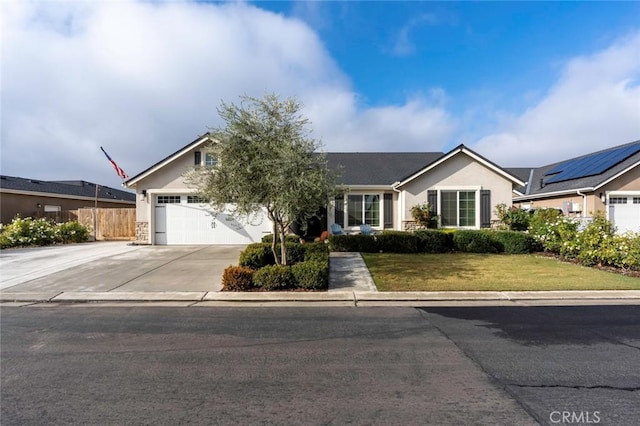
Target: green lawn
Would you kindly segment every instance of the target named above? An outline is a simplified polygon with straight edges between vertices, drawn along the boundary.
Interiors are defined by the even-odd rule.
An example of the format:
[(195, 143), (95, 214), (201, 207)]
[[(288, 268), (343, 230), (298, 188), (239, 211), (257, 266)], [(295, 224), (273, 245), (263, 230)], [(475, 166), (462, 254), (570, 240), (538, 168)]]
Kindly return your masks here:
[(572, 264), (564, 263), (552, 258), (533, 255), (507, 255), (462, 253), (448, 254), (385, 254), (361, 253), (372, 275), (379, 291), (516, 291), (555, 290), (640, 290), (640, 279)]

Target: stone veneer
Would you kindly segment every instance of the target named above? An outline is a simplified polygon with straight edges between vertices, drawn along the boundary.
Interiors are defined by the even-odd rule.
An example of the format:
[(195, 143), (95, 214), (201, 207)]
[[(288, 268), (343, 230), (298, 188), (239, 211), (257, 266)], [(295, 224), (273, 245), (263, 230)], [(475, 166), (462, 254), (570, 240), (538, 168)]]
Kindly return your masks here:
[(135, 243), (142, 244), (150, 244), (149, 233), (149, 222), (136, 222), (136, 227), (135, 232), (136, 234)]

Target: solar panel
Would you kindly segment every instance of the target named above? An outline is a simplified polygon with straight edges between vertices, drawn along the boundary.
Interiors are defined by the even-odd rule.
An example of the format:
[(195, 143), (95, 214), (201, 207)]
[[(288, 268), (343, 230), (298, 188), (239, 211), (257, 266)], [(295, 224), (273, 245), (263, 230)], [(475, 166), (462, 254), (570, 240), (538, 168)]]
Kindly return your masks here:
[(583, 157), (566, 161), (558, 165), (549, 171), (545, 173), (545, 176), (553, 176), (545, 183), (553, 183), (596, 175), (600, 174), (640, 151), (640, 143), (621, 147), (593, 154)]

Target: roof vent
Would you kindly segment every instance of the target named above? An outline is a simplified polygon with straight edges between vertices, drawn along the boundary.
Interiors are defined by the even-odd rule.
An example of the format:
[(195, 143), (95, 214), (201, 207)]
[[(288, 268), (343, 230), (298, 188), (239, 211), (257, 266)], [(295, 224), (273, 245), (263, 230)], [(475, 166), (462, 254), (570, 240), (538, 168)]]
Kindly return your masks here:
[(540, 180), (540, 187), (541, 189), (545, 187), (544, 179), (542, 177)]

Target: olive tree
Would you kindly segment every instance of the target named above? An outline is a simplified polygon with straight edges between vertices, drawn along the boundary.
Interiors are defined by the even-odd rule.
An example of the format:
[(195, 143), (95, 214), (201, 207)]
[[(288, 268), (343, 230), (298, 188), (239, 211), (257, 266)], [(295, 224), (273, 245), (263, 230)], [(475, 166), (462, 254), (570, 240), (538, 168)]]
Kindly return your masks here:
[[(216, 164), (208, 167), (196, 167), (187, 174), (186, 179), (188, 184), (196, 188), (200, 196), (213, 205), (216, 210), (220, 210), (228, 203), (232, 203), (231, 216), (246, 218), (255, 216), (264, 209), (273, 224), (273, 234), (272, 250), (277, 264), (287, 264), (285, 235), (291, 223), (298, 221), (304, 225), (308, 219), (314, 216), (336, 191), (333, 174), (327, 167), (326, 156), (319, 152), (320, 143), (311, 137), (308, 128), (309, 120), (300, 114), (301, 104), (294, 98), (281, 99), (276, 95), (270, 94), (261, 99), (243, 96), (239, 104), (221, 102), (218, 112), (225, 125), (209, 132), (213, 141), (207, 149), (207, 153), (217, 158)], [(276, 249), (276, 240), (280, 241), (280, 255)]]

